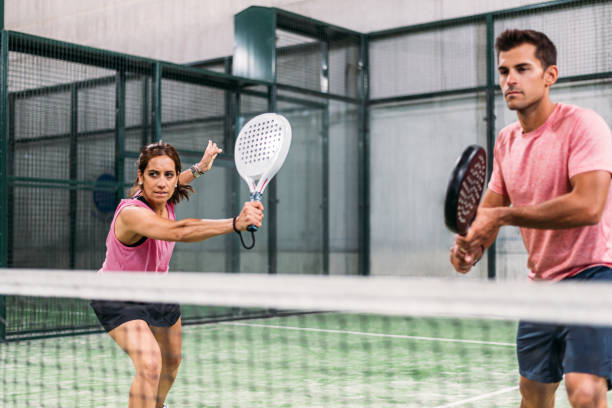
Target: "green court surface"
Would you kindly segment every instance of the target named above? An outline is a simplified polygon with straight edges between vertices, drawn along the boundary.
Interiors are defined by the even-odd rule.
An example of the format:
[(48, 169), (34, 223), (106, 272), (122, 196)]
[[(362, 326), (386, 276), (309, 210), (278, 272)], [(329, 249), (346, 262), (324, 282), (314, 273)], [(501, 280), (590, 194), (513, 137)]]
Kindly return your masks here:
[[(322, 313), (286, 317), (188, 326), (184, 327), (183, 360), (178, 376), (167, 401), (170, 408), (197, 407), (515, 407), (520, 403), (514, 341), (516, 324), (512, 322), (473, 320), (385, 318), (379, 316)], [(0, 405), (9, 407), (125, 407), (133, 373), (130, 360), (105, 333), (68, 337), (0, 343)], [(561, 387), (558, 393), (558, 407), (570, 407)]]

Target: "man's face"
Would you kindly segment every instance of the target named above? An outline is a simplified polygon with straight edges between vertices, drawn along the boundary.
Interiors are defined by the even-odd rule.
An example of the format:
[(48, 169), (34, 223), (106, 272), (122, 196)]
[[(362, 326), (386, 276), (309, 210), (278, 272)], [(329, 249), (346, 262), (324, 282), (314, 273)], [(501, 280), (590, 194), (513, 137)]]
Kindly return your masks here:
[(545, 71), (540, 61), (536, 56), (536, 45), (525, 43), (509, 50), (500, 52), (498, 58), (498, 70), (500, 77), (500, 86), (509, 109), (520, 111), (526, 109), (541, 100), (546, 94), (548, 88), (554, 81), (550, 82), (550, 78), (549, 71), (552, 66)]

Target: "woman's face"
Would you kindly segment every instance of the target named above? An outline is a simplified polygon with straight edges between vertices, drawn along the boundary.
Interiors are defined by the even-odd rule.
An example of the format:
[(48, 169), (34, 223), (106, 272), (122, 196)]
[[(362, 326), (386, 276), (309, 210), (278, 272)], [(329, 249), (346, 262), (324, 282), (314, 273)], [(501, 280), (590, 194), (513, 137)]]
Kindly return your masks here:
[(174, 162), (169, 156), (156, 156), (150, 159), (143, 173), (138, 172), (139, 183), (141, 183), (144, 197), (151, 205), (164, 205), (173, 196), (178, 180), (178, 175), (176, 171)]

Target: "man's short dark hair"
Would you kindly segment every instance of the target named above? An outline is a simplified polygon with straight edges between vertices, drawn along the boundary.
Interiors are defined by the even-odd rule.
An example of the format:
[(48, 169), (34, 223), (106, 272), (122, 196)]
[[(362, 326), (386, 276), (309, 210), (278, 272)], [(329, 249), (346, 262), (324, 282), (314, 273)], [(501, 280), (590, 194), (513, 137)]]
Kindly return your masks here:
[(495, 42), (495, 47), (498, 59), (500, 52), (507, 51), (526, 43), (534, 45), (536, 49), (535, 57), (539, 59), (544, 70), (552, 65), (556, 65), (557, 51), (553, 43), (544, 33), (532, 30), (507, 29), (498, 36)]

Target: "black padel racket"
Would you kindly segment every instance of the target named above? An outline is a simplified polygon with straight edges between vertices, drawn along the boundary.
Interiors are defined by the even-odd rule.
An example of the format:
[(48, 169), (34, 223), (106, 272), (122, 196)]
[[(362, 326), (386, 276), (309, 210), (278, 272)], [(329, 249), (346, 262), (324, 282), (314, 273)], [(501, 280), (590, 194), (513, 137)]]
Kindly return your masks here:
[(461, 235), (465, 235), (476, 214), (484, 189), (486, 179), (487, 163), (487, 156), (484, 148), (477, 145), (470, 145), (464, 151), (458, 159), (451, 175), (447, 189), (445, 201), (445, 224), (452, 231)]

